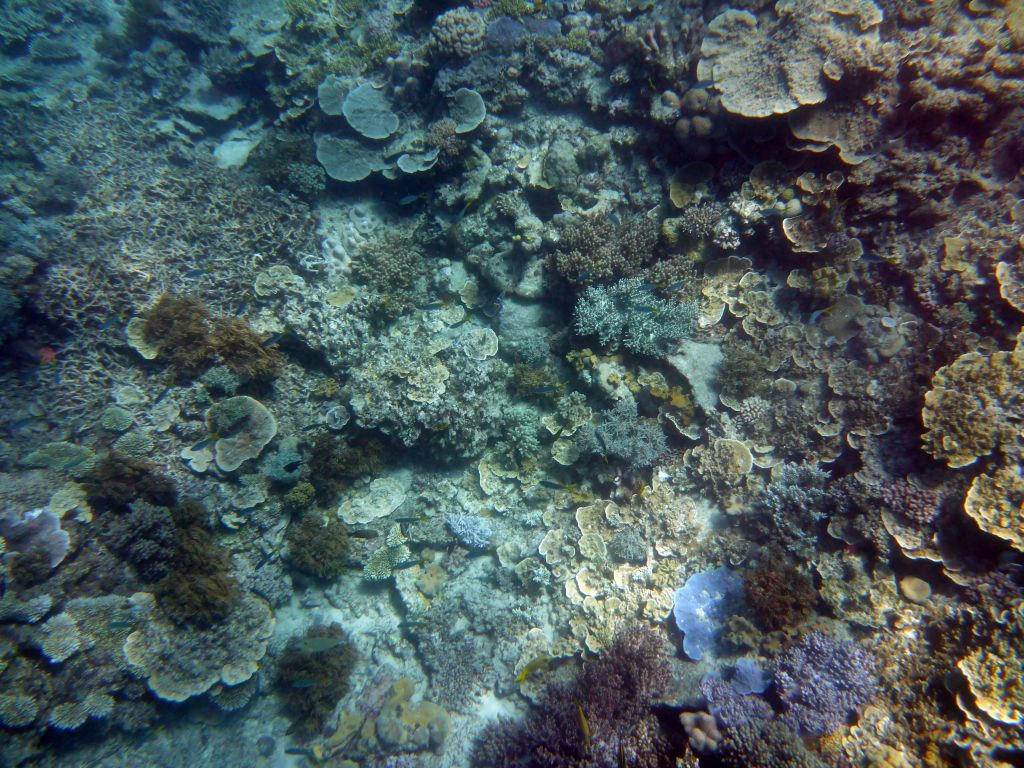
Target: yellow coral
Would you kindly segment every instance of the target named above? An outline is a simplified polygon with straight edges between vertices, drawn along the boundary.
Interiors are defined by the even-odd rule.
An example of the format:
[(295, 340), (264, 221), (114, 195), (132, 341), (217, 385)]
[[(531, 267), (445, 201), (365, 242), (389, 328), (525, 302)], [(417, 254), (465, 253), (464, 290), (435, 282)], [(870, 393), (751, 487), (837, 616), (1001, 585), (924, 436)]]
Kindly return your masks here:
[(926, 431), (923, 437), (925, 450), (937, 458), (945, 459), (951, 468), (964, 467), (999, 448), (1006, 452), (1016, 452), (1020, 433), (1015, 421), (1019, 395), (1024, 383), (1024, 372), (1020, 364), (1020, 354), (1016, 351), (985, 355), (974, 352), (963, 355), (949, 365), (941, 368), (933, 375), (931, 391), (926, 393), (922, 418)]
[(993, 535), (1010, 542), (1012, 547), (1020, 551), (1024, 551), (1024, 478), (1019, 465), (1015, 464), (1009, 467), (1003, 467), (990, 474), (982, 474), (976, 477), (966, 498), (964, 507), (968, 515), (976, 521), (981, 529)]
[(1004, 629), (994, 642), (979, 648), (958, 663), (958, 667), (967, 679), (977, 707), (987, 715), (995, 720), (1008, 725), (1018, 725), (1024, 722), (1024, 656), (1018, 651), (1024, 639), (1024, 602), (1018, 602), (1014, 609), (1004, 614), (1005, 620)]

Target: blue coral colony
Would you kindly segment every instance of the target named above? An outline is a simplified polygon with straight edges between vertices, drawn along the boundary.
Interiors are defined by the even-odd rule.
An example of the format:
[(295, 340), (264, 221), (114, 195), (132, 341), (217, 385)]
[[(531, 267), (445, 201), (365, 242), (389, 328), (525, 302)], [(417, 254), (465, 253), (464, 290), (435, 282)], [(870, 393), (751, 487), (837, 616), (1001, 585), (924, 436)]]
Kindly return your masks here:
[(981, 768), (1024, 765), (1024, 503), (1024, 151), (1024, 10), (1007, 0), (12, 0), (0, 10), (0, 765), (402, 768)]

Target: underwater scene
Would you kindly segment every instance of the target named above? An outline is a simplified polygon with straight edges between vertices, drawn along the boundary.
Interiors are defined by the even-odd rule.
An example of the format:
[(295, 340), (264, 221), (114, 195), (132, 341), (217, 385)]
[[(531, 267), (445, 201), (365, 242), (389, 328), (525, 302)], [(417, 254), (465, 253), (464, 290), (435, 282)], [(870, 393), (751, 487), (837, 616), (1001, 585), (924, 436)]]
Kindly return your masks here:
[(0, 0), (0, 765), (4, 768), (1022, 768), (1024, 750), (1024, 2), (1013, 0)]

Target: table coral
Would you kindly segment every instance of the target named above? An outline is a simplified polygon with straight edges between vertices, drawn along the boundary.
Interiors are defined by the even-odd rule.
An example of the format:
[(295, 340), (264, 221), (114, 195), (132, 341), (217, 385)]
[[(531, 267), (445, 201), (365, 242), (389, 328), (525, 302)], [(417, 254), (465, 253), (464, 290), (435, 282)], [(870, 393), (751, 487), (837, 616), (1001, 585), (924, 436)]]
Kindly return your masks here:
[(273, 613), (266, 602), (252, 593), (245, 593), (222, 622), (206, 628), (184, 628), (173, 623), (160, 613), (152, 594), (136, 593), (133, 598), (142, 626), (129, 635), (124, 646), (125, 657), (146, 680), (148, 686), (158, 697), (171, 701), (182, 701), (205, 692), (218, 682), (237, 686), (255, 674), (264, 655), (275, 624)]
[(967, 466), (998, 449), (1012, 452), (1017, 450), (1019, 430), (1014, 421), (1019, 415), (1019, 394), (1024, 384), (1024, 369), (1021, 365), (1021, 352), (1000, 352), (989, 355), (973, 352), (962, 355), (952, 363), (937, 370), (932, 379), (932, 388), (926, 394), (922, 417), (926, 431), (923, 437), (925, 450), (954, 468)]

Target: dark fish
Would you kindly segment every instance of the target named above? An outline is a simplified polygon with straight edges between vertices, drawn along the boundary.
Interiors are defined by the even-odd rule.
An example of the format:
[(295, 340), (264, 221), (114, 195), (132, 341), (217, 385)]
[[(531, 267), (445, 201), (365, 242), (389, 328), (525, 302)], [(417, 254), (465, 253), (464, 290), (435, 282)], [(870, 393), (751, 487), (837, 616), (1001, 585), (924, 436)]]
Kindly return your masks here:
[(555, 490), (562, 490), (565, 486), (555, 481), (549, 480), (540, 480), (539, 483), (543, 487)]
[(285, 755), (294, 755), (311, 757), (315, 757), (315, 753), (312, 749), (304, 747), (289, 747), (284, 750)]
[(294, 472), (302, 465), (302, 460), (298, 459), (288, 463), (283, 466), (284, 470), (289, 473)]
[(301, 642), (300, 647), (304, 652), (315, 654), (324, 652), (337, 646), (343, 642), (337, 638), (319, 637), (313, 637), (311, 638), (306, 638)]
[(656, 287), (653, 283), (647, 282), (642, 282), (638, 287), (639, 290), (647, 292), (653, 292)]
[(195, 452), (200, 451), (207, 447), (217, 439), (213, 436), (210, 436), (191, 447), (191, 451)]
[(9, 424), (8, 427), (9, 431), (13, 432), (20, 431), (30, 426), (41, 418), (33, 415), (29, 417), (23, 418)]
[(378, 531), (370, 528), (361, 529), (349, 530), (348, 535), (351, 537), (363, 539), (373, 539), (377, 538), (382, 534)]
[(411, 204), (425, 197), (426, 197), (426, 193), (421, 193), (419, 194), (412, 194), (404, 196), (399, 199), (398, 203), (402, 206), (406, 206)]
[(234, 314), (236, 317), (241, 315), (249, 308), (250, 304), (249, 300), (244, 300), (240, 306), (236, 310)]
[(273, 335), (263, 342), (261, 345), (263, 348), (267, 348), (278, 343), (283, 337), (285, 333), (278, 333)]
[(100, 331), (105, 331), (109, 330), (114, 327), (120, 323), (120, 318), (114, 316), (105, 321), (99, 328)]
[(533, 394), (537, 395), (541, 395), (550, 394), (556, 391), (557, 387), (553, 385), (544, 385), (536, 387), (532, 390)]
[(317, 680), (302, 678), (304, 679), (298, 679), (291, 682), (291, 687), (297, 689), (305, 689), (314, 687), (318, 685)]
[(589, 281), (594, 277), (594, 273), (590, 270), (582, 270), (578, 276), (581, 281)]
[(615, 227), (619, 227), (621, 225), (621, 221), (617, 213), (612, 212), (608, 215), (608, 219)]
[(206, 268), (194, 268), (196, 269), (191, 269), (185, 272), (183, 276), (186, 278), (191, 279), (197, 278), (208, 273), (210, 269)]
[(73, 468), (80, 465), (87, 460), (92, 457), (89, 455), (82, 455), (82, 456), (72, 459), (61, 467), (66, 470)]
[(413, 567), (417, 564), (415, 561), (410, 560), (410, 561), (395, 566), (393, 570), (404, 570)]
[(154, 405), (158, 404), (168, 394), (172, 388), (170, 385), (165, 388), (161, 392), (154, 401)]
[(603, 452), (606, 454), (608, 453), (608, 447), (604, 437), (599, 430), (595, 430), (595, 437), (599, 444)]

